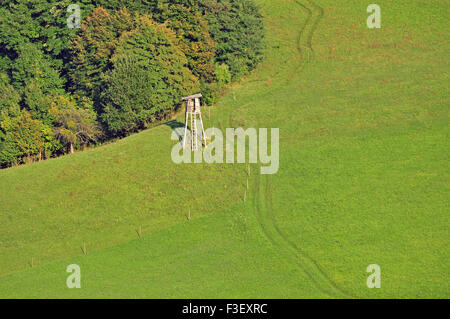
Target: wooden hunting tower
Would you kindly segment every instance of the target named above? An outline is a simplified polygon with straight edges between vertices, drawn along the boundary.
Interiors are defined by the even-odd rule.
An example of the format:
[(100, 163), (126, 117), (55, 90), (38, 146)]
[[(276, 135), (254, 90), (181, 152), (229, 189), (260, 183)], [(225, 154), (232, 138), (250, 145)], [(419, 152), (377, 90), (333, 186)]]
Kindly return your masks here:
[[(198, 148), (198, 139), (200, 138), (201, 143), (206, 146), (206, 138), (202, 120), (201, 112), (200, 105), (200, 99), (203, 95), (199, 93), (191, 96), (183, 97), (182, 101), (186, 102), (185, 125), (184, 135), (183, 140), (183, 149), (185, 148), (186, 144), (187, 130), (188, 126), (188, 122), (190, 119), (191, 145), (191, 150), (195, 152)], [(198, 134), (199, 128), (200, 130), (200, 137)], [(197, 127), (199, 121), (200, 128)]]

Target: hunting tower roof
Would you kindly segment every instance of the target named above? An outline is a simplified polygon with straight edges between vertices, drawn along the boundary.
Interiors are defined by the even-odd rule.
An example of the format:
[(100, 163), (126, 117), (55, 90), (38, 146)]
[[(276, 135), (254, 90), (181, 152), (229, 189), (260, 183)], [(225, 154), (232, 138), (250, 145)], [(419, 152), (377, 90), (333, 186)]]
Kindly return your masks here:
[(182, 101), (193, 100), (191, 99), (200, 98), (202, 97), (202, 94), (200, 93), (197, 94), (185, 97), (182, 98)]

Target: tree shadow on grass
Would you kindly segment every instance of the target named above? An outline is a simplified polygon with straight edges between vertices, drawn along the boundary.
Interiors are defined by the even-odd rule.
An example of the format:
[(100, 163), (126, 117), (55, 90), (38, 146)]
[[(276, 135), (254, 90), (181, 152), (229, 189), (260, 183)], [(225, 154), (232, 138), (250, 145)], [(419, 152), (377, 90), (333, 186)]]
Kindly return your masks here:
[(166, 125), (170, 127), (177, 135), (179, 140), (181, 141), (183, 138), (184, 123), (182, 123), (176, 120), (172, 120), (163, 124)]

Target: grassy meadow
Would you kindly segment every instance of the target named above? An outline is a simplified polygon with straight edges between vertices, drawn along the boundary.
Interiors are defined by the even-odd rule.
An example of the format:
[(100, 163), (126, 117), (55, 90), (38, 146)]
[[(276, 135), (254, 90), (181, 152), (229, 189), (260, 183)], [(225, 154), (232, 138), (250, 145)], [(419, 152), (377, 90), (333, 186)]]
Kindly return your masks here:
[[(252, 163), (246, 200), (247, 164), (173, 164), (170, 151), (176, 142), (170, 139), (173, 128), (185, 120), (182, 114), (171, 122), (104, 146), (60, 158), (0, 171), (0, 298), (449, 298), (449, 131), (448, 126), (449, 82), (447, 0), (378, 0), (382, 14), (382, 29), (368, 29), (366, 25), (368, 2), (357, 0), (327, 0), (319, 1), (259, 0), (265, 20), (267, 46), (264, 60), (250, 76), (232, 86), (216, 105), (203, 109), (205, 127), (280, 128), (280, 168), (276, 175), (261, 175), (257, 164)], [(68, 289), (66, 268), (70, 263), (81, 266), (81, 289)], [(371, 264), (381, 265), (381, 289), (368, 289), (366, 267)]]

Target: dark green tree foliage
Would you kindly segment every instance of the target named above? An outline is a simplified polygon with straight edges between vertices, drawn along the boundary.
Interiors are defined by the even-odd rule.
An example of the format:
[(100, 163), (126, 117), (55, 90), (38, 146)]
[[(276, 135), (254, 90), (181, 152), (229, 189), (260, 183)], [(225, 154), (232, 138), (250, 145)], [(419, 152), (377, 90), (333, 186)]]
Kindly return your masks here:
[[(54, 1), (50, 0), (0, 0), (0, 33), (0, 48), (2, 48), (0, 55), (14, 59), (17, 55), (21, 45), (31, 42), (37, 45), (43, 52), (51, 57), (52, 64), (59, 69), (63, 69), (63, 62), (68, 60), (67, 51), (70, 38), (77, 32), (77, 29), (71, 29), (66, 26), (68, 16), (67, 9), (70, 4), (75, 3), (71, 0)], [(95, 1), (87, 0), (83, 0), (75, 2), (79, 4), (85, 14), (92, 11)]]
[(190, 93), (198, 89), (198, 82), (196, 78), (186, 66), (187, 60), (182, 51), (174, 44), (175, 34), (163, 25), (159, 25), (151, 20), (149, 16), (139, 16), (138, 21), (139, 25), (135, 30), (123, 34), (118, 45), (115, 55), (111, 59), (114, 67), (107, 77), (108, 87), (103, 96), (104, 106), (104, 112), (101, 117), (111, 133), (121, 135), (143, 127), (162, 112), (173, 109), (179, 101), (180, 96)]
[(220, 63), (224, 63), (228, 65), (232, 75), (232, 79), (236, 80), (245, 75), (255, 68), (257, 64), (261, 61), (263, 53), (263, 45), (264, 29), (262, 17), (253, 1), (247, 0), (198, 0), (200, 9), (204, 14), (209, 24), (209, 29), (212, 36), (216, 43), (216, 61)]
[[(202, 34), (203, 30), (199, 30), (195, 27), (199, 25), (203, 19), (207, 21), (208, 32), (215, 43), (216, 51), (214, 61), (227, 64), (230, 69), (233, 80), (237, 80), (255, 68), (262, 58), (264, 45), (263, 41), (264, 33), (263, 18), (259, 12), (258, 8), (252, 0), (117, 0), (113, 1), (99, 0), (105, 8), (116, 10), (126, 6), (131, 11), (151, 14), (155, 20), (161, 23), (168, 22), (168, 27), (173, 29), (178, 35), (182, 35), (191, 43), (200, 43), (206, 49), (209, 42)], [(186, 56), (191, 59), (189, 52), (185, 52)], [(190, 66), (194, 74), (195, 70)], [(193, 14), (198, 11), (199, 15)], [(179, 32), (181, 27), (183, 31)]]
[(40, 27), (38, 20), (32, 18), (34, 3), (27, 1), (22, 1), (18, 0), (14, 1), (1, 0), (0, 13), (0, 27), (2, 31), (0, 34), (0, 41), (4, 49), (9, 50), (1, 53), (9, 53), (12, 57), (16, 51), (17, 52), (18, 47), (28, 42), (37, 42), (43, 33)]
[(21, 99), (19, 94), (10, 83), (10, 79), (6, 73), (0, 73), (0, 112), (4, 111), (7, 112), (12, 109), (19, 108), (19, 103)]
[(135, 28), (134, 18), (126, 9), (120, 10), (112, 14), (107, 10), (101, 7), (94, 10), (91, 16), (90, 16), (83, 21), (80, 34), (72, 41), (70, 47), (72, 58), (70, 69), (70, 74), (72, 82), (72, 89), (79, 94), (88, 96), (97, 101), (101, 90), (105, 84), (104, 80), (104, 76), (107, 71), (111, 69), (110, 59), (115, 51), (119, 38), (124, 32), (132, 30)]
[(59, 72), (52, 67), (51, 63), (38, 48), (35, 44), (27, 43), (19, 46), (18, 50), (19, 54), (18, 58), (15, 60), (12, 68), (13, 84), (21, 94), (25, 105), (31, 114), (32, 118), (41, 120), (50, 125), (50, 120), (48, 114), (48, 110), (53, 96), (63, 93), (63, 81), (59, 76)]
[(33, 80), (25, 86), (24, 91), (24, 101), (26, 108), (31, 114), (32, 118), (42, 120), (46, 124), (51, 125), (51, 119), (48, 113), (51, 103), (52, 98), (57, 92), (50, 92), (46, 94), (42, 91), (38, 81)]
[(41, 50), (34, 44), (30, 43), (26, 43), (18, 46), (18, 57), (14, 62), (12, 71), (13, 79), (13, 84), (19, 91), (23, 91), (25, 87), (33, 82), (40, 88), (43, 94), (61, 93), (63, 89), (63, 81), (59, 76), (59, 72), (54, 69), (49, 59), (45, 57)]
[[(117, 12), (125, 7), (129, 13), (151, 14), (152, 18), (160, 23), (166, 23), (167, 27), (175, 32), (177, 36), (177, 43), (180, 47), (188, 59), (188, 66), (195, 75), (210, 82), (213, 80), (214, 68), (215, 44), (210, 35), (208, 24), (206, 20), (198, 9), (197, 1), (183, 1), (139, 0), (135, 1), (129, 0), (124, 0), (120, 1), (96, 1), (104, 7), (103, 11), (94, 10), (91, 17), (84, 21), (86, 30), (82, 27), (83, 32), (81, 38), (87, 33), (95, 34), (97, 36), (101, 35), (105, 32), (103, 39), (112, 38), (107, 26), (115, 18), (110, 16), (107, 11)], [(114, 28), (119, 34), (116, 34), (116, 38), (120, 35), (121, 30)], [(92, 20), (96, 20), (97, 24), (93, 26)], [(74, 50), (78, 46), (72, 46)], [(103, 16), (103, 23), (100, 21)]]
[(177, 36), (177, 43), (188, 59), (188, 66), (195, 76), (208, 82), (212, 82), (214, 77), (214, 69), (215, 43), (210, 36), (208, 24), (199, 11), (194, 8), (181, 4), (171, 2), (167, 3), (159, 3), (153, 10), (152, 17), (160, 23), (166, 23), (168, 28), (174, 31)]
[[(231, 80), (235, 81), (253, 69), (262, 57), (263, 29), (262, 18), (252, 0), (82, 0), (74, 2), (70, 0), (0, 0), (0, 167), (49, 157), (95, 142), (100, 139), (120, 135), (143, 128), (174, 109), (181, 96), (201, 90), (206, 103), (213, 103), (219, 93)], [(72, 13), (66, 10), (72, 3), (81, 7), (82, 28), (67, 27), (67, 19)], [(102, 119), (103, 136), (97, 123), (97, 118)]]

